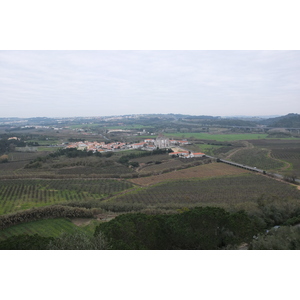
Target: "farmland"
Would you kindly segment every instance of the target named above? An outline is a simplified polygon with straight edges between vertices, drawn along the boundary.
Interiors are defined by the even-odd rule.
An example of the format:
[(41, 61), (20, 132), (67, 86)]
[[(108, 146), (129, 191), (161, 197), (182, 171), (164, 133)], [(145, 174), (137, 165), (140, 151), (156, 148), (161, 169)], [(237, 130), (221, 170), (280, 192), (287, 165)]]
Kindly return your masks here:
[(250, 141), (257, 148), (262, 149), (266, 149), (270, 151), (269, 157), (286, 166), (281, 173), (285, 174), (287, 172), (294, 172), (299, 178), (300, 174), (300, 140), (282, 140), (277, 139), (273, 140)]
[(186, 207), (205, 206), (220, 206), (229, 209), (239, 209), (256, 210), (258, 199), (266, 197), (271, 198), (274, 203), (278, 201), (300, 201), (300, 191), (294, 187), (260, 175), (252, 174), (239, 174), (241, 175), (215, 177), (210, 178), (184, 179), (168, 181), (155, 184), (145, 188), (114, 197), (106, 203), (121, 207), (125, 204), (135, 204), (145, 208), (152, 207), (170, 209)]
[(83, 176), (98, 177), (113, 177), (121, 174), (132, 173), (132, 170), (117, 162), (118, 156), (112, 158), (102, 157), (65, 157), (49, 158), (48, 156), (49, 152), (42, 152), (28, 153), (14, 152), (9, 154), (9, 162), (1, 165), (0, 172), (0, 178), (20, 178), (41, 177), (60, 178), (61, 176), (70, 177), (79, 177)]
[(231, 160), (240, 164), (251, 166), (268, 171), (273, 171), (281, 168), (285, 165), (284, 163), (277, 160), (271, 159), (273, 158), (268, 157), (268, 151), (266, 150), (261, 149), (257, 148), (253, 148), (251, 149), (241, 149), (231, 156)]
[(169, 180), (175, 180), (195, 178), (206, 178), (222, 176), (239, 174), (248, 173), (248, 171), (243, 169), (237, 168), (229, 165), (217, 163), (211, 163), (177, 171), (153, 176), (131, 179), (130, 181), (135, 184), (146, 186), (155, 184)]
[(165, 170), (170, 170), (170, 169), (174, 170), (181, 167), (185, 165), (181, 160), (178, 159), (174, 160), (176, 159), (165, 162), (157, 164), (153, 164), (149, 166), (147, 166), (141, 169), (140, 172), (141, 174), (150, 172), (159, 173)]
[[(99, 212), (121, 214), (137, 211), (153, 214), (172, 214), (198, 206), (216, 206), (235, 211), (243, 209), (250, 213), (257, 213), (267, 202), (274, 216), (278, 217), (283, 212), (277, 213), (275, 207), (281, 207), (287, 212), (285, 216), (293, 215), (299, 206), (300, 192), (294, 186), (226, 164), (214, 162), (213, 158), (204, 157), (182, 158), (169, 156), (167, 151), (159, 152), (134, 149), (115, 150), (101, 153), (76, 150), (69, 153), (59, 149), (76, 141), (103, 141), (107, 144), (111, 142), (141, 142), (144, 137), (154, 138), (152, 131), (162, 132), (166, 136), (177, 139), (189, 139), (190, 145), (177, 145), (178, 151), (182, 149), (194, 152), (203, 152), (208, 155), (282, 174), (293, 172), (300, 177), (300, 139), (287, 134), (274, 134), (254, 132), (250, 133), (237, 133), (227, 128), (210, 128), (205, 132), (180, 132), (180, 126), (176, 128), (177, 132), (172, 133), (164, 131), (166, 126), (171, 126), (168, 119), (164, 124), (149, 124), (140, 122), (124, 123), (118, 121), (99, 124), (72, 124), (67, 128), (56, 130), (25, 130), (13, 131), (13, 135), (22, 135), (26, 141), (34, 145), (39, 144), (37, 152), (17, 152), (9, 143), (4, 153), (8, 158), (8, 162), (0, 164), (0, 215), (6, 218), (11, 214), (28, 213), (32, 210), (47, 209), (60, 205), (57, 210), (81, 208), (89, 212), (85, 215), (79, 215), (78, 218), (95, 218)], [(73, 223), (57, 214), (44, 213), (43, 218), (60, 218), (34, 221), (30, 218), (26, 219), (28, 223), (7, 226), (0, 234), (2, 240), (18, 234), (37, 234), (41, 236), (57, 237), (63, 231), (72, 233), (76, 228)], [(131, 133), (110, 132), (109, 129), (130, 129)], [(92, 233), (92, 227), (82, 228)], [(65, 217), (76, 218), (71, 214)]]
[(229, 141), (227, 142), (233, 141), (246, 140), (250, 140), (263, 139), (267, 138), (268, 134), (255, 133), (245, 134), (220, 134), (200, 133), (176, 133), (172, 134), (167, 134), (165, 135), (174, 138), (196, 139), (199, 140), (213, 140), (222, 142)]
[(22, 179), (18, 180), (2, 180), (0, 186), (0, 214), (5, 214), (34, 207), (39, 207), (57, 204), (67, 202), (81, 202), (98, 199), (102, 199), (115, 193), (131, 188), (132, 184), (128, 182), (108, 179), (98, 180), (84, 180), (76, 179), (54, 180), (32, 179)]

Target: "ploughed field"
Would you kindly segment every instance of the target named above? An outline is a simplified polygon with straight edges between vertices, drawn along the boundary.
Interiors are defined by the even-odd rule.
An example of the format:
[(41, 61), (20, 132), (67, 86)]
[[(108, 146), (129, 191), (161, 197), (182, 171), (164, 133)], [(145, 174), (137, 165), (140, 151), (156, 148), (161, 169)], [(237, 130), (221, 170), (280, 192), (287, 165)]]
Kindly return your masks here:
[(17, 211), (35, 207), (39, 207), (67, 202), (83, 202), (91, 200), (99, 200), (112, 195), (118, 192), (131, 188), (133, 185), (130, 183), (125, 181), (109, 179), (63, 179), (59, 180), (37, 179), (18, 179), (14, 180), (0, 180), (0, 214), (6, 214)]

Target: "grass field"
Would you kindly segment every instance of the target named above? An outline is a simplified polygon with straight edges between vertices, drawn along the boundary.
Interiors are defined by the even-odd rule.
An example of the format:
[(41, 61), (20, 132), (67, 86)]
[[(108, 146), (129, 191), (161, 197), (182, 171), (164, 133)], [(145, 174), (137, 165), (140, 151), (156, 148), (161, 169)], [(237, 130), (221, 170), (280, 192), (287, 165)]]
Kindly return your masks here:
[(163, 174), (153, 176), (131, 179), (130, 181), (135, 184), (146, 186), (155, 184), (169, 180), (175, 180), (195, 178), (208, 178), (221, 176), (234, 175), (246, 173), (249, 173), (249, 171), (239, 168), (234, 167), (226, 164), (218, 163), (212, 163), (198, 166)]
[(0, 241), (8, 238), (15, 235), (19, 235), (26, 234), (30, 235), (37, 234), (47, 237), (57, 237), (63, 232), (73, 233), (76, 230), (83, 231), (89, 234), (93, 234), (92, 226), (80, 227), (77, 226), (67, 219), (60, 218), (58, 219), (48, 219), (30, 222), (13, 226), (9, 228), (0, 231)]
[(115, 129), (126, 130), (136, 129), (140, 129), (153, 128), (153, 126), (143, 125), (137, 124), (133, 124), (135, 125), (131, 125), (115, 126), (106, 126), (105, 129), (113, 129), (111, 130)]
[(214, 140), (222, 142), (229, 141), (247, 140), (251, 140), (262, 139), (267, 138), (268, 134), (260, 134), (256, 133), (250, 134), (219, 134), (199, 133), (175, 133), (171, 134), (165, 134), (166, 136), (175, 138), (176, 139), (183, 138), (187, 139), (191, 138), (203, 140)]
[[(177, 133), (167, 134), (166, 132), (165, 136), (170, 137), (177, 139), (183, 139), (181, 138), (189, 139), (210, 140), (214, 140), (222, 142), (228, 141), (229, 142), (233, 141), (246, 140), (255, 140), (266, 139), (268, 136), (268, 134), (253, 133), (237, 134), (220, 134), (198, 133)], [(300, 139), (294, 138), (284, 138), (284, 140), (298, 140)]]
[(193, 152), (201, 152), (212, 156), (216, 155), (219, 149), (223, 149), (224, 152), (230, 151), (233, 148), (229, 146), (210, 145), (208, 144), (194, 144), (192, 145), (188, 145), (184, 146), (184, 148)]
[(59, 148), (55, 148), (48, 146), (39, 146), (37, 147), (39, 152), (45, 152), (43, 151), (49, 152), (53, 152), (57, 150)]
[(104, 179), (102, 180), (92, 180), (74, 179), (54, 180), (21, 179), (19, 180), (2, 180), (0, 184), (0, 214), (5, 214), (34, 207), (41, 207), (49, 205), (57, 204), (69, 201), (81, 202), (90, 200), (101, 199), (132, 187), (131, 183), (124, 181)]

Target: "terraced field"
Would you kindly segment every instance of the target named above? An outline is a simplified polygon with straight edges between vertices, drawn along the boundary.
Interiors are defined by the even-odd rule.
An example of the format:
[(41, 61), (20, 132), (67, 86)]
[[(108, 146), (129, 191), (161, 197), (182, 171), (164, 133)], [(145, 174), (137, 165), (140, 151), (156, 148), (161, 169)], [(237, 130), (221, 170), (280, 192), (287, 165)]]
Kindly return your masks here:
[(207, 164), (198, 166), (163, 174), (153, 176), (131, 179), (130, 182), (143, 186), (153, 185), (164, 181), (171, 180), (175, 180), (195, 178), (208, 178), (221, 176), (234, 175), (246, 173), (249, 173), (249, 171), (239, 168), (234, 167), (226, 164), (216, 163)]

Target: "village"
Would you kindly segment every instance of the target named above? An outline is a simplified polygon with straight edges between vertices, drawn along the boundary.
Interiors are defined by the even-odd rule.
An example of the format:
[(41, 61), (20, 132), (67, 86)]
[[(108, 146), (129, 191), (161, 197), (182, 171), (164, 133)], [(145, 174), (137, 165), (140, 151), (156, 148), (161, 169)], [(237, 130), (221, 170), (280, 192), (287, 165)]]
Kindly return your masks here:
[(145, 139), (138, 143), (132, 143), (117, 142), (119, 141), (109, 143), (101, 142), (97, 142), (81, 141), (72, 143), (65, 146), (65, 149), (76, 148), (77, 150), (97, 152), (102, 153), (106, 152), (128, 150), (132, 149), (148, 151), (152, 151), (158, 149), (165, 149), (167, 148), (173, 150), (168, 154), (171, 156), (175, 156), (185, 158), (202, 157), (206, 154), (199, 152), (193, 152), (183, 149), (182, 146), (191, 144), (186, 140), (173, 140), (161, 135), (154, 139)]

